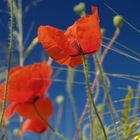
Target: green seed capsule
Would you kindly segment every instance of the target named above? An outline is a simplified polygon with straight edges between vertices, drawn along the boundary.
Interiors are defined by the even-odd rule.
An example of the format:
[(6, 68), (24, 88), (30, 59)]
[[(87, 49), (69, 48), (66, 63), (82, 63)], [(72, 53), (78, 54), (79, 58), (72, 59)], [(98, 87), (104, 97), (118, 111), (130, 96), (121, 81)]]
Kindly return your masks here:
[(101, 28), (100, 31), (102, 36), (104, 36), (104, 35), (106, 31), (106, 29), (105, 28)]
[(116, 28), (120, 28), (122, 26), (123, 22), (123, 17), (119, 15), (115, 16), (113, 19), (113, 23)]
[(74, 5), (73, 11), (77, 14), (81, 16), (84, 12), (85, 14), (86, 7), (85, 3), (82, 2), (78, 4), (75, 6)]
[(64, 102), (64, 97), (61, 95), (60, 95), (56, 97), (56, 102), (58, 105), (62, 105)]

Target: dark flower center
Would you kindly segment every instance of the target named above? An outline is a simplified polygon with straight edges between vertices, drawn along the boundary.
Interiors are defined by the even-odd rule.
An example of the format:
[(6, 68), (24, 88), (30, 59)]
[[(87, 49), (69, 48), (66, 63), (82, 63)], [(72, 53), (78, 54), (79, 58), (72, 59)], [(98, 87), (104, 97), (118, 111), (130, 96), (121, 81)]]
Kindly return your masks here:
[(39, 96), (37, 96), (33, 99), (33, 103), (35, 103), (39, 98)]
[(97, 51), (94, 50), (89, 52), (84, 52), (81, 47), (79, 43), (77, 41), (73, 41), (71, 45), (73, 48), (77, 50), (77, 53), (69, 56), (74, 57), (81, 55), (92, 54)]

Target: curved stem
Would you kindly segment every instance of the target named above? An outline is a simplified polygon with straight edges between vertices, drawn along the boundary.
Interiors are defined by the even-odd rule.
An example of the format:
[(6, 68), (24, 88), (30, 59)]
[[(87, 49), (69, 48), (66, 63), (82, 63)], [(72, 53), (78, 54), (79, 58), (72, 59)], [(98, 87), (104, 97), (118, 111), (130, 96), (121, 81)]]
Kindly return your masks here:
[(20, 0), (18, 0), (18, 6), (17, 21), (19, 33), (18, 32), (19, 36), (19, 39), (18, 37), (19, 43), (19, 60), (20, 66), (23, 66), (24, 59), (23, 52), (23, 33), (22, 18), (22, 1)]
[[(55, 128), (57, 130), (59, 130), (59, 128), (61, 121), (62, 118), (63, 106), (61, 105), (58, 106), (57, 118)], [(50, 138), (50, 140), (55, 140), (55, 135), (52, 135)]]
[(10, 41), (9, 46), (8, 57), (9, 55), (8, 62), (8, 68), (7, 72), (6, 81), (5, 85), (6, 85), (4, 93), (4, 100), (2, 106), (2, 111), (0, 117), (0, 129), (2, 126), (3, 116), (4, 116), (6, 105), (6, 101), (8, 90), (8, 88), (9, 74), (11, 66), (12, 59), (12, 55), (13, 41), (13, 37), (14, 23), (13, 25), (14, 19), (14, 11), (13, 4), (13, 0), (10, 0), (9, 4), (10, 8)]
[(85, 61), (84, 55), (82, 55), (82, 59), (83, 63), (84, 71), (86, 82), (86, 83), (88, 90), (89, 101), (90, 101), (93, 107), (97, 117), (102, 128), (104, 135), (105, 140), (107, 140), (107, 135), (105, 130), (104, 125), (101, 119), (95, 104), (94, 100), (90, 86), (89, 80), (88, 73), (87, 65)]
[(77, 125), (78, 119), (77, 108), (74, 97), (72, 92), (73, 88), (73, 84), (75, 73), (74, 68), (68, 67), (67, 75), (67, 79), (66, 86), (67, 92), (71, 103), (74, 116), (75, 122)]
[(105, 93), (106, 98), (105, 96), (106, 100), (107, 99), (108, 104), (112, 119), (114, 126), (114, 127), (116, 134), (116, 139), (119, 140), (119, 136), (116, 124), (115, 120), (115, 116), (113, 107), (111, 99), (109, 94), (108, 87), (106, 85), (105, 78), (104, 77), (103, 70), (98, 59), (96, 55), (95, 54), (95, 59), (97, 64), (97, 68), (98, 67), (102, 82)]
[(67, 140), (67, 138), (65, 137), (53, 128), (48, 122), (40, 113), (37, 108), (35, 104), (33, 104), (33, 107), (36, 113), (41, 120), (52, 130), (52, 132), (63, 140)]
[[(116, 28), (116, 30), (112, 38), (109, 43), (106, 47), (104, 51), (103, 52), (102, 56), (100, 60), (100, 64), (102, 64), (105, 57), (108, 52), (108, 51), (114, 43), (118, 36), (119, 36), (120, 30), (119, 28)], [(78, 123), (78, 126), (76, 132), (74, 140), (75, 139), (76, 140), (76, 138), (80, 130), (80, 126), (84, 118), (86, 113), (89, 106), (89, 101), (88, 99), (86, 103), (83, 111), (82, 114)], [(100, 75), (99, 74), (99, 69), (96, 73), (95, 78), (91, 87), (91, 90), (93, 93), (96, 83), (97, 82)]]
[(24, 57), (24, 62), (26, 60), (30, 53), (37, 44), (38, 43), (38, 39), (39, 38), (35, 37), (30, 44), (26, 50)]

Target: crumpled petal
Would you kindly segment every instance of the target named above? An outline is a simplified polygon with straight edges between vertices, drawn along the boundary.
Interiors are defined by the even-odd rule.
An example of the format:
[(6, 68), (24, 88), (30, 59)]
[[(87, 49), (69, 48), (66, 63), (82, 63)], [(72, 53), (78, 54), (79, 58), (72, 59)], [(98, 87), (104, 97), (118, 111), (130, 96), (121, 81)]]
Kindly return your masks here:
[(39, 40), (41, 43), (43, 47), (51, 58), (58, 63), (63, 65), (67, 65), (73, 67), (77, 66), (82, 64), (82, 60), (81, 57), (77, 56), (79, 57), (74, 57), (74, 58), (70, 56), (66, 53), (65, 48), (67, 48), (68, 45), (69, 47), (69, 43), (65, 35), (64, 36), (64, 32), (56, 28), (49, 26), (40, 26), (38, 29), (38, 36)]
[(39, 120), (33, 120), (27, 119), (22, 125), (21, 132), (24, 133), (28, 131), (30, 131), (36, 133), (41, 133), (48, 130), (48, 127), (45, 123), (38, 119)]
[(99, 48), (101, 44), (101, 36), (99, 24), (99, 20), (98, 11), (97, 7), (92, 7), (92, 10), (93, 14), (82, 17), (79, 19), (71, 26), (64, 32), (56, 28), (49, 26), (40, 26), (38, 29), (38, 38), (41, 43), (43, 47), (51, 58), (55, 61), (60, 64), (69, 66), (73, 67), (78, 66), (81, 64), (82, 64), (82, 60), (80, 56), (83, 54), (92, 54), (96, 52)]
[[(74, 47), (71, 47), (74, 42), (78, 42), (77, 43), (82, 50), (84, 54), (96, 53), (95, 52), (100, 48), (101, 42), (101, 36), (99, 22), (98, 9), (96, 7), (92, 7), (93, 14), (92, 15), (88, 15), (79, 19), (71, 26), (66, 30), (65, 34), (69, 39), (70, 43), (71, 41), (71, 46), (67, 46), (67, 54), (72, 55), (78, 55), (78, 54), (74, 49)], [(79, 54), (80, 56), (80, 51)]]
[(16, 106), (18, 104), (14, 103), (11, 103), (8, 107), (7, 105), (4, 115), (3, 120), (5, 120), (9, 119), (14, 115)]
[[(44, 62), (40, 63), (36, 63), (28, 66), (18, 67), (13, 68), (10, 73), (9, 80), (8, 88), (7, 101), (21, 102), (25, 102), (26, 101), (31, 102), (33, 101), (35, 97), (41, 97), (47, 92), (49, 87), (51, 83), (51, 79), (52, 69), (47, 62)], [(0, 100), (2, 103), (5, 87), (5, 82), (0, 85)]]
[[(53, 112), (53, 106), (52, 101), (48, 98), (41, 98), (39, 99), (34, 103), (38, 111), (41, 115), (43, 118), (50, 118), (48, 117), (52, 116)], [(33, 120), (40, 119), (35, 110), (33, 106), (33, 103), (28, 103), (24, 102), (26, 103), (20, 103), (16, 106), (15, 111), (20, 115), (23, 117), (28, 118)]]

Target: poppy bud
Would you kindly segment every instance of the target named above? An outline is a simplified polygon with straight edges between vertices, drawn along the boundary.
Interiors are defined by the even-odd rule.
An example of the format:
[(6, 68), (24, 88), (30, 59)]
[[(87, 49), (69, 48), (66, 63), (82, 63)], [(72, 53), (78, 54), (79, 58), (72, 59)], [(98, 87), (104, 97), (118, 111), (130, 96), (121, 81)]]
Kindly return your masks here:
[(82, 2), (74, 6), (73, 11), (77, 14), (81, 16), (84, 16), (85, 14), (86, 7), (85, 3)]
[(101, 28), (100, 31), (102, 36), (104, 36), (104, 35), (106, 31), (106, 29), (105, 28)]
[(99, 112), (103, 112), (104, 108), (104, 105), (103, 104), (99, 104), (98, 106), (98, 110)]
[(60, 95), (56, 97), (56, 102), (58, 105), (62, 105), (64, 102), (64, 97), (61, 95)]
[(113, 19), (113, 23), (116, 28), (120, 28), (122, 26), (123, 22), (123, 17), (119, 15), (115, 16)]
[(13, 131), (13, 133), (15, 136), (19, 136), (19, 134), (20, 130), (17, 128), (16, 127)]
[(8, 120), (7, 120), (4, 122), (5, 126), (9, 126), (10, 125), (10, 121)]

